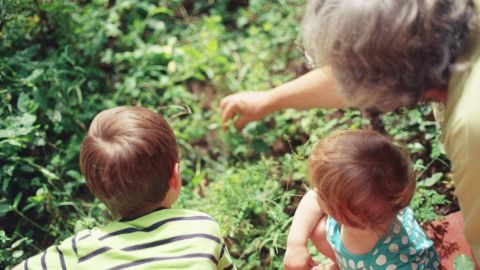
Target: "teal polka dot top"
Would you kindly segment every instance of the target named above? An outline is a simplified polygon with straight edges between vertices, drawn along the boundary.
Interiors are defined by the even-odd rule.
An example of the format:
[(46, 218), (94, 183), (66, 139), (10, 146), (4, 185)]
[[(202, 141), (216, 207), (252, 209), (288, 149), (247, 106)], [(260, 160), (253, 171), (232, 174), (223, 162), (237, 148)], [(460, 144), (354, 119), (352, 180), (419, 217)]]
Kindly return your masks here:
[(414, 219), (413, 212), (409, 207), (400, 211), (389, 232), (382, 236), (369, 253), (359, 255), (351, 253), (343, 246), (340, 235), (340, 231), (341, 225), (328, 215), (326, 224), (327, 234), (327, 240), (333, 248), (335, 252), (337, 262), (342, 270), (392, 270), (396, 269), (407, 270), (433, 270), (440, 269), (440, 262), (436, 251), (433, 246), (433, 242), (427, 238), (423, 230)]

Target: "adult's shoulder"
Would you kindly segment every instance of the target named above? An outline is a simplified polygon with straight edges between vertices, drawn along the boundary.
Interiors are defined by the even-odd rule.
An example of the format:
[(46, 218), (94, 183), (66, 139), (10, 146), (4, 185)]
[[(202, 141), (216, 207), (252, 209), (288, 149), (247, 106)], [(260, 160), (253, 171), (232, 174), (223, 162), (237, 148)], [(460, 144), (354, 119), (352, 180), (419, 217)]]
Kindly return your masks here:
[(453, 69), (448, 91), (448, 96), (445, 113), (445, 121), (442, 128), (443, 136), (443, 141), (446, 147), (447, 154), (451, 155), (448, 150), (452, 150), (463, 146), (465, 141), (467, 147), (475, 141), (479, 141), (480, 137), (480, 46), (480, 40), (479, 40), (476, 51), (467, 62), (457, 64)]
[(467, 170), (480, 169), (476, 166), (472, 167), (473, 164), (478, 164), (480, 157), (480, 64), (478, 71), (471, 76), (472, 81), (465, 85), (461, 96), (456, 103), (454, 108), (451, 108), (450, 114), (446, 116), (444, 124), (442, 128), (442, 141), (444, 144), (447, 155), (452, 162), (452, 170), (458, 175), (459, 171)]
[(477, 56), (462, 70), (458, 70), (453, 73), (448, 95), (445, 118), (442, 130), (442, 139), (448, 156), (452, 163), (453, 179), (455, 183), (457, 195), (462, 195), (462, 200), (470, 196), (471, 191), (478, 191), (477, 187), (473, 188), (472, 184), (480, 180), (478, 173), (480, 169), (480, 67), (480, 54), (476, 54)]

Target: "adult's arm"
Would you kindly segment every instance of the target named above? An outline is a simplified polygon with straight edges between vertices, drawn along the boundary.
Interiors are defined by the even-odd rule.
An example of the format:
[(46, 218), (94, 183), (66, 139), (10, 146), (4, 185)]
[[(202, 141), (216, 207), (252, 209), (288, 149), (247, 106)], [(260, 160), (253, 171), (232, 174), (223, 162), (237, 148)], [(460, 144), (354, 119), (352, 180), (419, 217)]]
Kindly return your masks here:
[(319, 108), (341, 108), (346, 106), (346, 102), (336, 93), (334, 79), (330, 67), (326, 66), (309, 72), (298, 78), (267, 91), (253, 92), (242, 92), (230, 95), (222, 99), (220, 106), (222, 110), (222, 120), (224, 124), (238, 113), (239, 117), (234, 124), (237, 129), (242, 129), (248, 122), (259, 120), (273, 112), (288, 108), (300, 109)]

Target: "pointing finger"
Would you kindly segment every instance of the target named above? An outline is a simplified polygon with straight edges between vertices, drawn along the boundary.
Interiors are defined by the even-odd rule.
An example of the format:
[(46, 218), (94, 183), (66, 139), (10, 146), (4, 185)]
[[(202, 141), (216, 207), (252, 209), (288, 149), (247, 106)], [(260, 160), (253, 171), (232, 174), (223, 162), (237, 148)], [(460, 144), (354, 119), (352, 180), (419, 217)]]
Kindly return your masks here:
[(230, 103), (231, 97), (232, 96), (228, 96), (223, 98), (222, 99), (220, 102), (220, 108), (223, 110), (227, 105), (228, 104)]
[(238, 109), (237, 104), (232, 102), (233, 103), (228, 103), (223, 111), (222, 116), (222, 123), (225, 124), (228, 120), (232, 118)]

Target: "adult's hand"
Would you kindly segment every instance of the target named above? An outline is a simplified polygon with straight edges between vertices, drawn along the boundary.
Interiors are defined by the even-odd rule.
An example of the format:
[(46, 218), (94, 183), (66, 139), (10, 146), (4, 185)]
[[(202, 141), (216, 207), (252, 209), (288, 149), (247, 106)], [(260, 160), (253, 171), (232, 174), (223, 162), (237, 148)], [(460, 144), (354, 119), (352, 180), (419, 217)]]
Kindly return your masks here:
[(269, 91), (253, 92), (243, 92), (230, 95), (226, 97), (221, 101), (220, 106), (222, 110), (222, 120), (224, 125), (238, 113), (239, 117), (234, 124), (237, 129), (241, 129), (249, 122), (261, 119), (270, 113), (287, 108), (301, 109), (318, 108), (341, 108), (345, 106), (345, 103), (335, 90), (335, 82), (329, 66), (313, 70), (298, 78), (280, 85)]
[(235, 122), (234, 125), (239, 131), (248, 123), (254, 121), (259, 120), (265, 117), (269, 112), (268, 103), (270, 98), (268, 90), (261, 92), (242, 92), (230, 95), (226, 97), (221, 100), (220, 107), (222, 111), (222, 121), (224, 125), (238, 113), (239, 117)]

